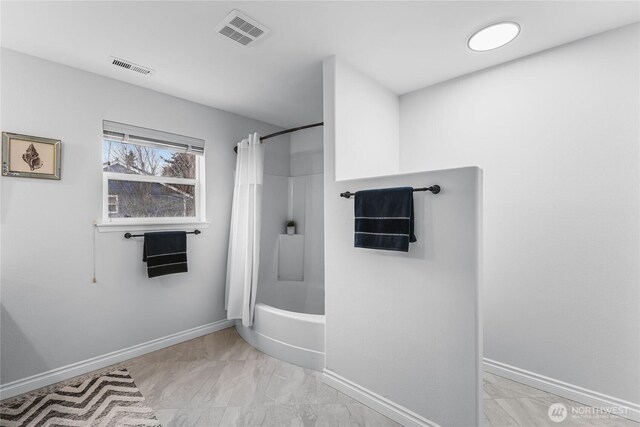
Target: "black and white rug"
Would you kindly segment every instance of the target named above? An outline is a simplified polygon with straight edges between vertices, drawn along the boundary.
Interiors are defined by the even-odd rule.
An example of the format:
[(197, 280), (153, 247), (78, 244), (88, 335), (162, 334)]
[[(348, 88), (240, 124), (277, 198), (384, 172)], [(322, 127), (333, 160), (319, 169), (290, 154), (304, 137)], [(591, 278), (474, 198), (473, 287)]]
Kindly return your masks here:
[(0, 406), (0, 427), (73, 426), (79, 427), (90, 426), (161, 426), (126, 369), (118, 369), (71, 384), (64, 385), (53, 391), (36, 392), (18, 400), (14, 400)]

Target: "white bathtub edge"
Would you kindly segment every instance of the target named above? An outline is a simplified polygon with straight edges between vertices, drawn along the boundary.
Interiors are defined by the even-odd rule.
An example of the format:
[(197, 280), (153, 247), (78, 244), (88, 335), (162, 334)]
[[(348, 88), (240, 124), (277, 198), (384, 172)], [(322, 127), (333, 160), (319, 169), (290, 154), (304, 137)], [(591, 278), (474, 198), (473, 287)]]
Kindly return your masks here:
[(259, 333), (248, 327), (243, 326), (241, 321), (236, 321), (236, 329), (242, 338), (253, 347), (269, 355), (281, 360), (306, 368), (322, 371), (325, 366), (325, 353), (289, 344), (269, 337), (263, 334)]
[(284, 317), (290, 318), (307, 323), (318, 324), (325, 324), (325, 316), (320, 314), (316, 314), (300, 313), (288, 310), (281, 309), (264, 303), (256, 303), (256, 310), (262, 310), (266, 312), (277, 314)]

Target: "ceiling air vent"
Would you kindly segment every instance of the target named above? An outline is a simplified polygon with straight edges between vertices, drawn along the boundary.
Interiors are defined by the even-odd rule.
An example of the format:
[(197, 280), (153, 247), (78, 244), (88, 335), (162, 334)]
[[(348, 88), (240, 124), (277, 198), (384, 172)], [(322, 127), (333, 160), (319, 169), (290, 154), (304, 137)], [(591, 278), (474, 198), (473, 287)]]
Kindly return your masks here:
[(216, 26), (215, 30), (219, 33), (245, 46), (255, 42), (257, 39), (262, 38), (269, 32), (268, 28), (258, 22), (243, 14), (237, 10), (233, 10)]
[(133, 63), (125, 60), (112, 57), (110, 59), (112, 65), (138, 73), (144, 75), (150, 75), (154, 72), (152, 69), (139, 65)]

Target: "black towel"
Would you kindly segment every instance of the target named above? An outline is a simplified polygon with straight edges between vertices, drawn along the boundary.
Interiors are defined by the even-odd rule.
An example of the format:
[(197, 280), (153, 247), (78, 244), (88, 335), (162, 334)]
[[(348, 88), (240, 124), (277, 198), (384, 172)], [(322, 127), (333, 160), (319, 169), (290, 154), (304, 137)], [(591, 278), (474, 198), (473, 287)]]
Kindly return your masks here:
[(393, 188), (359, 191), (355, 195), (355, 247), (409, 252), (409, 242), (417, 242), (414, 231), (413, 187), (399, 187)]
[(144, 234), (143, 257), (143, 262), (147, 263), (148, 278), (176, 273), (187, 272), (187, 259), (186, 232), (182, 231), (174, 232), (156, 232)]

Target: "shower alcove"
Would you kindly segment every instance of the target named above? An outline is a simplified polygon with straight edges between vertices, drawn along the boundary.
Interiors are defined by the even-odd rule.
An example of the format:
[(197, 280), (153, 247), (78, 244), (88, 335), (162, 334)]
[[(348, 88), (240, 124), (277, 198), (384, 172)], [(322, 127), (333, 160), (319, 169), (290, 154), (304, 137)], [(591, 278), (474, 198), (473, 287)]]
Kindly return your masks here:
[[(263, 184), (261, 228), (260, 264), (254, 320), (252, 327), (244, 327), (240, 321), (236, 321), (236, 328), (241, 336), (250, 344), (261, 351), (285, 361), (304, 367), (320, 370), (324, 368), (325, 355), (324, 276), (324, 218), (323, 195), (323, 138), (322, 127), (315, 127), (268, 140), (265, 145), (265, 171)], [(290, 218), (296, 222), (296, 235), (286, 235), (286, 223)]]

